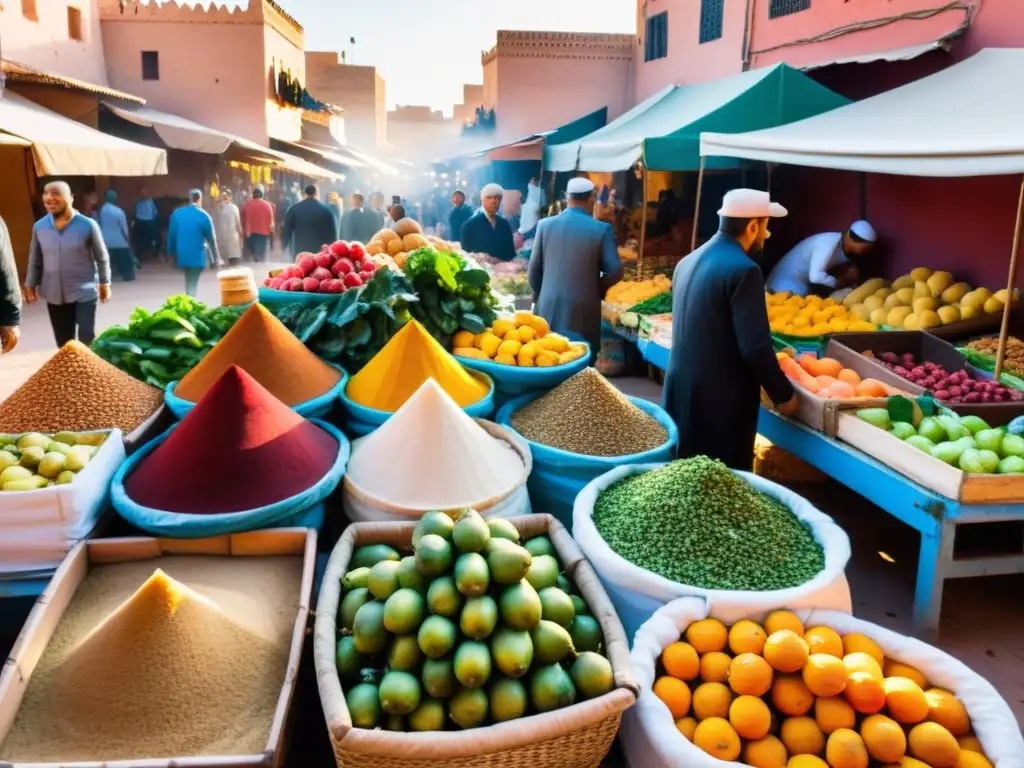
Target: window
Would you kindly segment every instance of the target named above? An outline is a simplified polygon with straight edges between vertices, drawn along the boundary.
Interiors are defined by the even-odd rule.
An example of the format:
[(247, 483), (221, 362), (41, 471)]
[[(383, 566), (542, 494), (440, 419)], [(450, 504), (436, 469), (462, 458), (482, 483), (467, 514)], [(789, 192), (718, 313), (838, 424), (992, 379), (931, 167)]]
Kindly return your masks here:
[(159, 80), (159, 55), (157, 51), (141, 51), (142, 73), (142, 79), (152, 81)]
[(699, 44), (719, 40), (722, 36), (724, 7), (724, 0), (701, 0), (700, 15)]
[(24, 18), (30, 21), (38, 22), (38, 15), (36, 3), (36, 0), (21, 0), (21, 4), (22, 14)]
[(769, 18), (772, 19), (800, 12), (810, 8), (810, 0), (769, 0)]
[(68, 33), (69, 38), (78, 41), (83, 41), (82, 22), (82, 13), (80, 9), (69, 5), (67, 9)]
[(644, 58), (645, 62), (665, 58), (667, 54), (667, 17), (667, 11), (655, 15), (646, 19), (646, 28)]

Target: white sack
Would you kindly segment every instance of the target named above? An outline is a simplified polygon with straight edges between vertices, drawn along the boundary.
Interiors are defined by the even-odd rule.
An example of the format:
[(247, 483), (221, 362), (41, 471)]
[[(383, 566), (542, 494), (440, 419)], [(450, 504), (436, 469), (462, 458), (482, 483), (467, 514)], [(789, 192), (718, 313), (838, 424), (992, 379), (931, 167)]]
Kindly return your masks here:
[[(349, 521), (354, 523), (365, 522), (408, 522), (418, 520), (424, 512), (418, 510), (411, 510), (403, 514), (383, 509), (353, 496), (347, 489), (343, 489), (342, 502), (344, 512)], [(509, 496), (491, 507), (476, 510), (485, 518), (496, 517), (506, 518), (532, 514), (531, 504), (525, 483)]]

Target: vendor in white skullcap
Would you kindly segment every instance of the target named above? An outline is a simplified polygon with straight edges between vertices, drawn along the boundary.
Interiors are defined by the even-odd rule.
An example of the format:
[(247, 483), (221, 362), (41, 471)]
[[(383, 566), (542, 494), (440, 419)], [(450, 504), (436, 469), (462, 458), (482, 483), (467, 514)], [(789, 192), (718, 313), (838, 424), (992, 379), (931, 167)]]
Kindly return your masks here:
[(498, 213), (504, 194), (502, 187), (495, 183), (490, 183), (481, 188), (481, 209), (462, 225), (460, 240), (463, 251), (485, 254), (503, 261), (510, 261), (517, 257), (511, 228), (506, 220)]
[(845, 232), (829, 232), (817, 234), (804, 239), (786, 254), (770, 273), (766, 286), (768, 291), (773, 293), (786, 291), (801, 296), (812, 294), (827, 296), (837, 290), (854, 286), (860, 281), (860, 274), (855, 261), (869, 254), (877, 239), (876, 231), (867, 221), (857, 220)]

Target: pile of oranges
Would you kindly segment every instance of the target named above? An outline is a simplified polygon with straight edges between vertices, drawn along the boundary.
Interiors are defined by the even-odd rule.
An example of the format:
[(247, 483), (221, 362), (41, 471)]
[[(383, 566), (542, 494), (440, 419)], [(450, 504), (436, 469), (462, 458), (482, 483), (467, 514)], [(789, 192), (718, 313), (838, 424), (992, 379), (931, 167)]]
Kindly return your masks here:
[(715, 618), (693, 622), (685, 632), (685, 639), (664, 649), (653, 691), (670, 710), (678, 730), (697, 747), (722, 761), (741, 761), (754, 768), (867, 768), (874, 765), (896, 768), (993, 768), (973, 733), (966, 709), (953, 693), (930, 686), (922, 672), (884, 657), (882, 649), (870, 637), (855, 633), (842, 636), (827, 626), (806, 628), (792, 611), (775, 611), (761, 625), (747, 619), (727, 627)]

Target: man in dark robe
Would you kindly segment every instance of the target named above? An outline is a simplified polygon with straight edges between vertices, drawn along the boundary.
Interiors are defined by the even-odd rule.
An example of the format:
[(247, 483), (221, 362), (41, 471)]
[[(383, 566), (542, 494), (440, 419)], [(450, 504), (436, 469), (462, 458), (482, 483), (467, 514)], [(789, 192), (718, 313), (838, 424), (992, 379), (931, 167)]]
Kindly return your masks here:
[(764, 278), (757, 260), (769, 235), (768, 219), (787, 215), (783, 206), (771, 202), (767, 192), (739, 188), (726, 194), (720, 212), (720, 230), (710, 241), (678, 263), (673, 276), (673, 323), (671, 348), (662, 405), (678, 425), (680, 458), (704, 455), (720, 460), (732, 469), (751, 471), (762, 387), (781, 413), (788, 415), (796, 410), (795, 390), (779, 366), (770, 338), (765, 299)]
[(283, 234), (284, 247), (290, 247), (293, 256), (306, 252), (316, 254), (322, 246), (329, 245), (338, 239), (338, 227), (334, 216), (329, 208), (318, 199), (318, 188), (311, 183), (304, 188), (305, 200), (291, 206), (286, 213)]
[(485, 186), (481, 191), (482, 209), (463, 224), (460, 236), (461, 248), (468, 253), (482, 253), (503, 261), (510, 261), (516, 258), (516, 252), (513, 240), (512, 230), (507, 220), (498, 214), (504, 193), (500, 186), (492, 183)]

